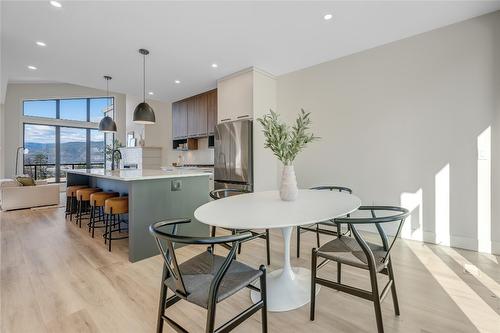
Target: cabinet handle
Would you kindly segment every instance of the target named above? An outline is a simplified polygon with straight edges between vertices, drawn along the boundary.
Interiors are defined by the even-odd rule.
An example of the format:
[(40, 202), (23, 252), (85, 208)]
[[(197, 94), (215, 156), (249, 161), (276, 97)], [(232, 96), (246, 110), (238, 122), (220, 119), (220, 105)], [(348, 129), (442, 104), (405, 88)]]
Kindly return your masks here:
[(247, 118), (250, 116), (248, 115), (244, 115), (242, 116), (238, 116), (237, 119)]
[(221, 122), (232, 120), (229, 118), (225, 118), (227, 119), (221, 119)]

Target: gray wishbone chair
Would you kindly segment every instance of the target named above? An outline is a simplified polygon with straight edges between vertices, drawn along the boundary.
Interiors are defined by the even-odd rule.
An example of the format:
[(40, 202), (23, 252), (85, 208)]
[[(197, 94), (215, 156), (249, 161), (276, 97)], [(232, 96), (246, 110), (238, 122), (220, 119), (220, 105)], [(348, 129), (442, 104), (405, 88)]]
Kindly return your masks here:
[[(296, 227), (297, 247), (297, 258), (301, 257), (300, 256), (300, 249), (301, 233), (306, 232), (316, 232), (316, 237), (317, 247), (320, 247), (320, 234), (323, 234), (337, 236), (341, 231), (341, 227), (335, 224), (332, 220), (329, 220), (318, 223), (310, 225)], [(318, 186), (310, 188), (312, 190), (325, 190), (343, 192), (347, 193), (352, 194), (352, 190), (350, 188), (339, 186)], [(320, 226), (326, 226), (335, 227), (336, 225), (336, 230), (327, 229)]]
[[(270, 265), (270, 242), (269, 229), (265, 229), (264, 232), (258, 232), (253, 230), (247, 229), (243, 230), (231, 229), (225, 229), (228, 230), (233, 234), (244, 232), (250, 232), (252, 235), (252, 237), (245, 241), (249, 241), (257, 238), (264, 239), (266, 243), (266, 253), (267, 265)], [(209, 193), (211, 198), (215, 200), (221, 199), (235, 195), (243, 194), (247, 193), (251, 193), (250, 191), (238, 189), (216, 189), (218, 190), (213, 190)], [(212, 225), (211, 230), (211, 234), (214, 238), (216, 234), (216, 227)], [(238, 246), (238, 253), (240, 255), (243, 241)], [(229, 249), (230, 246), (227, 244), (220, 244)], [(214, 250), (213, 246), (211, 250)]]
[[(207, 309), (206, 333), (229, 332), (255, 313), (262, 310), (262, 332), (267, 332), (266, 274), (265, 266), (261, 265), (259, 269), (255, 269), (235, 260), (236, 250), (240, 242), (252, 237), (251, 233), (245, 233), (216, 237), (196, 237), (177, 235), (177, 226), (181, 224), (190, 223), (190, 219), (175, 219), (152, 224), (149, 228), (150, 232), (154, 237), (164, 261), (157, 321), (157, 333), (162, 332), (164, 321), (178, 332), (187, 332), (184, 328), (165, 314), (166, 309), (182, 299)], [(248, 288), (261, 293), (261, 300), (217, 328), (215, 326), (216, 305), (244, 288)], [(208, 246), (207, 251), (195, 256), (184, 262), (179, 264), (176, 255), (175, 244)], [(233, 246), (226, 257), (214, 255), (211, 251), (210, 245), (232, 242)], [(260, 289), (251, 284), (258, 279), (260, 280)], [(172, 291), (173, 295), (167, 298), (168, 288)]]
[[(399, 307), (394, 278), (394, 273), (390, 253), (400, 233), (405, 220), (409, 214), (408, 210), (400, 207), (386, 206), (362, 206), (357, 210), (370, 212), (372, 217), (362, 218), (353, 218), (347, 217), (334, 219), (336, 224), (346, 224), (350, 226), (354, 237), (338, 235), (339, 237), (325, 244), (318, 249), (312, 249), (312, 259), (310, 321), (315, 319), (315, 286), (318, 284), (344, 292), (373, 302), (376, 318), (378, 333), (384, 332), (381, 309), (381, 303), (391, 290), (395, 314), (396, 316), (400, 315)], [(341, 264), (368, 270), (371, 284), (371, 291), (365, 290), (341, 283)], [(381, 245), (365, 241), (358, 231), (355, 225), (367, 225), (374, 223), (381, 239)], [(317, 270), (325, 265), (330, 261), (337, 262), (337, 282), (317, 277)], [(397, 231), (391, 242), (381, 224), (392, 222), (398, 224)], [(377, 273), (387, 275), (389, 280), (380, 294), (377, 279)], [(391, 212), (393, 215), (377, 217), (377, 212)], [(318, 258), (323, 258), (322, 262), (318, 264)]]

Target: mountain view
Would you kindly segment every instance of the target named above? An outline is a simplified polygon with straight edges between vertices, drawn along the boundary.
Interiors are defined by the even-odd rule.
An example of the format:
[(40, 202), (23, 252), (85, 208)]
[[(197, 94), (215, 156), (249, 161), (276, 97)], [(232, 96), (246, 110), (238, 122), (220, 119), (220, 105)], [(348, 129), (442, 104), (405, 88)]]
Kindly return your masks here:
[[(25, 157), (25, 164), (38, 164), (43, 155), (45, 162), (51, 164), (55, 163), (55, 143), (26, 142), (25, 147), (30, 151)], [(60, 144), (60, 163), (64, 164), (69, 163), (86, 163), (86, 142), (66, 142)], [(91, 163), (98, 163), (104, 161), (104, 142), (100, 141), (90, 141), (90, 159)]]

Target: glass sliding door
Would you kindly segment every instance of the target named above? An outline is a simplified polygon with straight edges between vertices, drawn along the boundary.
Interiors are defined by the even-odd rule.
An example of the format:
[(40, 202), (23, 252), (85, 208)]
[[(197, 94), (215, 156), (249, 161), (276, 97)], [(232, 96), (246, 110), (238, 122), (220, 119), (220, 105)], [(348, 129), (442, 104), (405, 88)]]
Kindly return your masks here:
[(45, 179), (50, 182), (56, 182), (56, 126), (29, 124), (24, 124), (24, 147), (28, 149), (28, 153), (24, 157), (24, 174), (28, 174), (35, 179)]
[(90, 129), (90, 168), (104, 168), (105, 146), (105, 138), (104, 133), (94, 129)]
[(59, 164), (60, 166), (59, 181), (64, 182), (66, 179), (66, 170), (71, 169), (87, 169), (87, 129), (83, 128), (60, 127), (60, 141)]

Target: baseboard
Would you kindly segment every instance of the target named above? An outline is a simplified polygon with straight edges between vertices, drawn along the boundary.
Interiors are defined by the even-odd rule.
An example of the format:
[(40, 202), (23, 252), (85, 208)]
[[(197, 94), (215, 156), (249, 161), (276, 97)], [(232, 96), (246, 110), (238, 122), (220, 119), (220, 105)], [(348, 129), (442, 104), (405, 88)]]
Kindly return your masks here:
[[(450, 238), (449, 243), (441, 243), (436, 241), (437, 238), (434, 232), (423, 232), (422, 237), (424, 239), (420, 239), (406, 238), (408, 239), (420, 241), (433, 244), (469, 250), (477, 252), (492, 254), (496, 255), (500, 255), (500, 242), (494, 241), (489, 242), (489, 244), (484, 244), (485, 249), (482, 249), (479, 246), (479, 242), (477, 239), (469, 238), (470, 237), (455, 236), (451, 235)], [(487, 250), (486, 249), (491, 249), (491, 251)]]

